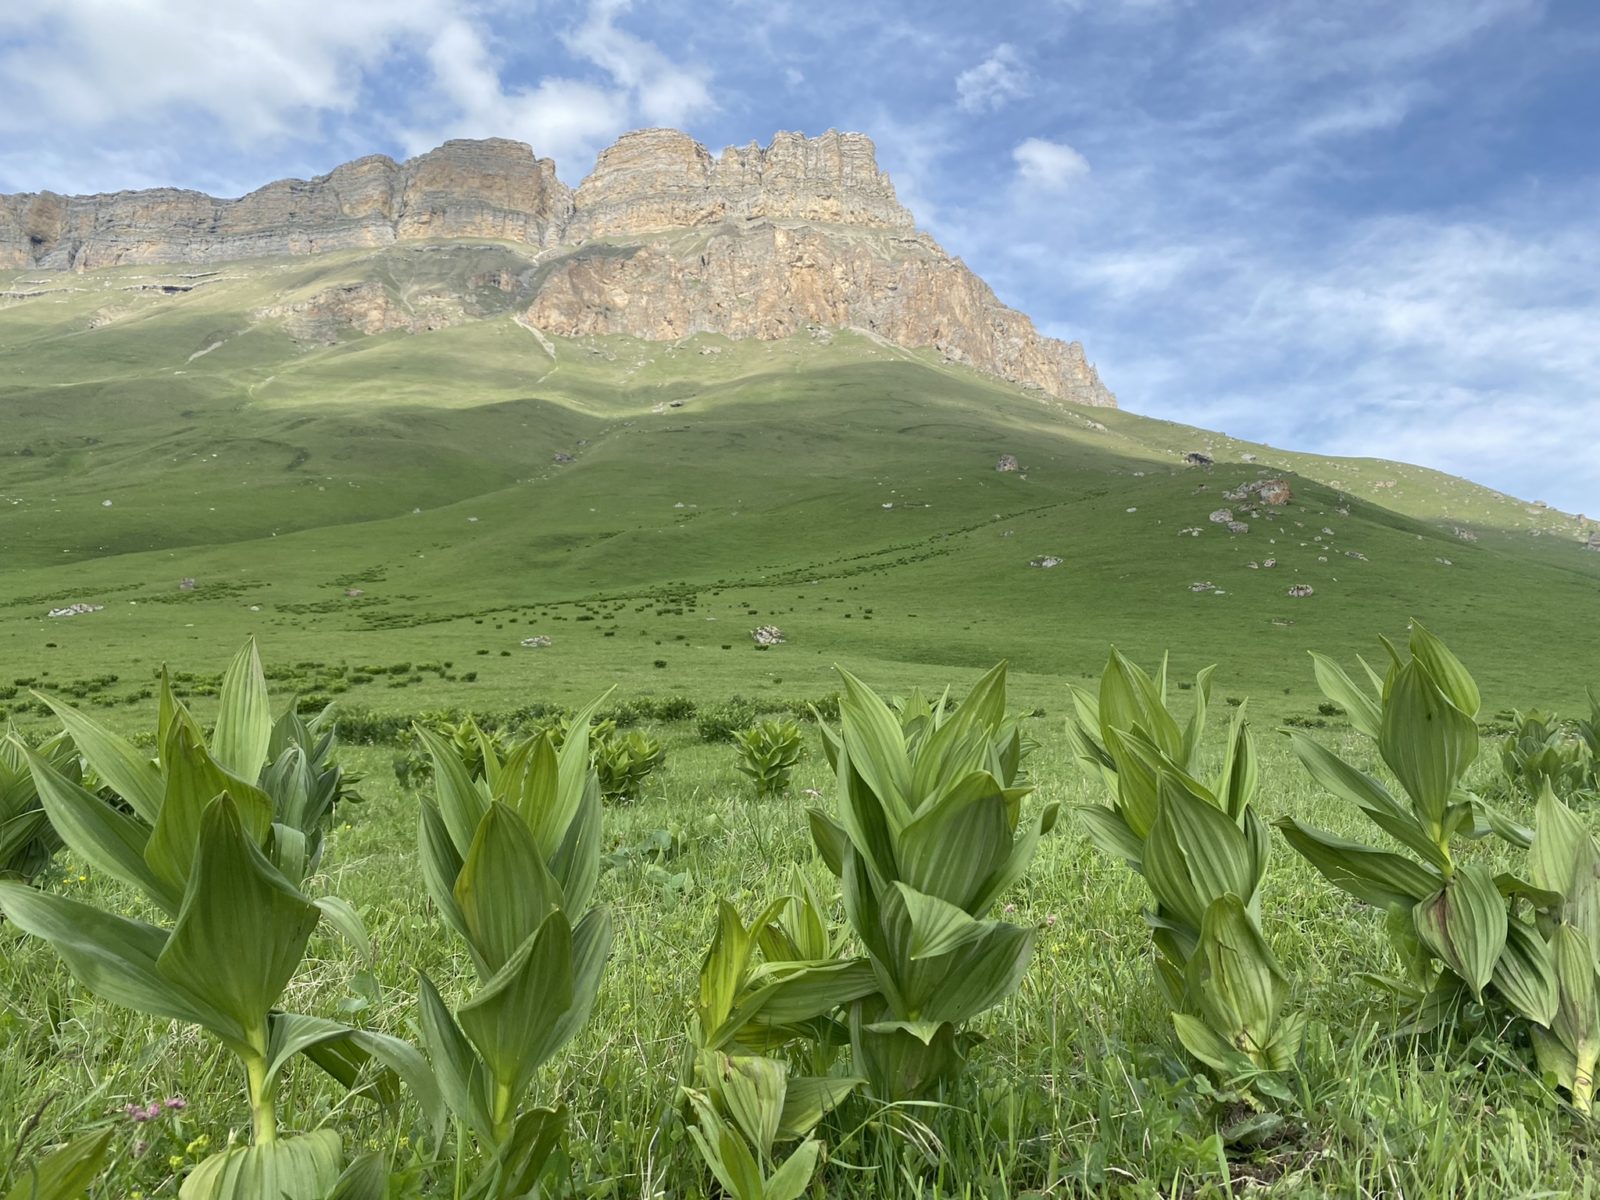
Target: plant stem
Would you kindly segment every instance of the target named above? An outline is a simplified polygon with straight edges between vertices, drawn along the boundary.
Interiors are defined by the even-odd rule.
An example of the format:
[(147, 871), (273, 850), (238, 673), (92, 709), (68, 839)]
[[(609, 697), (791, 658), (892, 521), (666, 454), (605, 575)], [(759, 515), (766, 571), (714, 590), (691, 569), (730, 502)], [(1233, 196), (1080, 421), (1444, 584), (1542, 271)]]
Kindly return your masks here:
[(263, 1052), (245, 1057), (252, 1125), (253, 1144), (270, 1144), (276, 1141), (277, 1135), (274, 1087), (267, 1078), (267, 1056)]

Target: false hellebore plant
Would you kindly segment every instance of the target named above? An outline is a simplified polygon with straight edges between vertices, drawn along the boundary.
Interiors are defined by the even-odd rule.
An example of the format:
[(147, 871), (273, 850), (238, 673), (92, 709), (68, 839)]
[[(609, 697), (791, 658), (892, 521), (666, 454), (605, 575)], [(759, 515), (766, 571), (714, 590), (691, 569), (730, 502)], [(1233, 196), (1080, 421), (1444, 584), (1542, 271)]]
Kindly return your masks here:
[[(728, 902), (720, 900), (717, 932), (701, 969), (686, 1075), (693, 1085), (681, 1089), (697, 1118), (690, 1134), (721, 1186), (735, 1200), (795, 1200), (809, 1185), (822, 1145), (810, 1135), (820, 1119), (864, 1080), (824, 1073), (848, 1035), (831, 1015), (842, 1005), (872, 993), (877, 988), (873, 971), (866, 959), (843, 957), (841, 940), (831, 933), (813, 890), (797, 870), (790, 894), (769, 905), (747, 928)], [(785, 1061), (763, 1056), (797, 1043), (806, 1045), (818, 1075), (792, 1076)], [(774, 1143), (801, 1140), (801, 1144), (779, 1164), (774, 1153)]]
[(518, 743), (503, 758), (489, 740), (482, 740), (484, 774), (475, 779), (453, 742), (421, 727), (417, 730), (433, 759), (435, 802), (421, 805), (420, 847), (425, 883), (443, 918), (465, 943), (481, 986), (453, 1015), (429, 978), (420, 979), (421, 1028), (443, 1096), (456, 1120), (459, 1144), (475, 1137), (483, 1162), (469, 1184), (464, 1180), (465, 1154), (459, 1154), (454, 1196), (501, 1200), (528, 1195), (536, 1188), (565, 1125), (565, 1108), (521, 1106), (536, 1072), (587, 1021), (613, 939), (609, 910), (589, 906), (600, 872), (601, 790), (589, 751), (589, 723), (598, 699), (577, 716), (558, 753), (546, 733)]
[(246, 1075), (252, 1124), (250, 1145), (229, 1148), (204, 1161), (183, 1181), (183, 1200), (278, 1198), (320, 1200), (335, 1186), (343, 1166), (342, 1140), (330, 1129), (280, 1139), (275, 1105), (284, 1068), (302, 1052), (347, 1086), (354, 1086), (373, 1058), (388, 1068), (374, 1083), (379, 1096), (392, 1097), (397, 1072), (433, 1116), (442, 1115), (426, 1064), (416, 1049), (399, 1040), (276, 1007), (322, 915), (348, 934), (362, 936), (353, 909), (331, 899), (311, 900), (301, 890), (308, 863), (306, 832), (279, 820), (295, 793), (264, 790), (296, 774), (267, 769), (273, 727), (261, 665), (252, 641), (234, 659), (223, 680), (217, 723), (208, 737), (162, 679), (157, 761), (75, 709), (47, 697), (91, 769), (128, 806), (126, 812), (88, 791), (38, 752), (24, 750), (44, 809), (65, 844), (91, 867), (136, 889), (167, 919), (160, 925), (12, 883), (0, 883), (0, 905), (19, 928), (50, 943), (82, 985), (103, 999), (150, 1015), (199, 1025), (237, 1055)]
[[(1413, 621), (1406, 659), (1386, 641), (1392, 663), (1384, 678), (1366, 668), (1376, 694), (1360, 689), (1334, 662), (1314, 654), (1317, 679), (1324, 692), (1347, 709), (1352, 726), (1376, 741), (1379, 753), (1404, 790), (1404, 804), (1380, 782), (1296, 731), (1290, 733), (1297, 757), (1321, 786), (1354, 805), (1410, 854), (1361, 845), (1284, 817), (1278, 824), (1288, 841), (1326, 878), (1355, 897), (1388, 912), (1388, 932), (1407, 969), (1405, 980), (1377, 979), (1409, 1003), (1414, 1026), (1437, 1025), (1468, 996), (1483, 1004), (1501, 1001), (1529, 1023), (1538, 1064), (1585, 1114), (1590, 1111), (1600, 1039), (1596, 970), (1600, 962), (1600, 845), (1545, 782), (1536, 810), (1536, 830), (1522, 829), (1461, 785), (1477, 754), (1480, 693), (1469, 672), (1438, 638)], [(1493, 834), (1528, 851), (1528, 879), (1456, 860), (1455, 838)]]
[(1193, 688), (1194, 710), (1182, 727), (1166, 704), (1166, 664), (1154, 678), (1113, 649), (1097, 697), (1073, 687), (1076, 718), (1067, 727), (1077, 757), (1099, 772), (1111, 797), (1110, 805), (1083, 805), (1079, 812), (1092, 839), (1104, 852), (1121, 859), (1144, 878), (1156, 903), (1146, 914), (1157, 952), (1156, 964), (1178, 1036), (1186, 1049), (1225, 1081), (1242, 1080), (1276, 1092), (1269, 1075), (1292, 1066), (1303, 1033), (1303, 1016), (1283, 1013), (1289, 984), (1259, 926), (1259, 890), (1270, 852), (1270, 832), (1251, 807), (1258, 776), (1254, 748), (1240, 707), (1232, 723), (1221, 772), (1208, 783), (1198, 779), (1212, 668), (1201, 671)]
[[(0, 878), (29, 882), (47, 865), (61, 844), (41, 805), (26, 755), (29, 745), (15, 729), (9, 725), (0, 736)], [(66, 734), (59, 734), (34, 749), (56, 770), (76, 782), (82, 782), (76, 748)]]
[(868, 956), (877, 990), (849, 1001), (847, 1015), (855, 1062), (880, 1100), (925, 1097), (958, 1074), (978, 1036), (961, 1027), (1017, 988), (1031, 956), (1034, 932), (986, 916), (999, 897), (1026, 872), (1039, 840), (1054, 824), (1059, 806), (1051, 803), (1025, 823), (1020, 808), (1030, 789), (1017, 783), (1024, 748), (1019, 726), (1005, 715), (1005, 663), (987, 673), (953, 713), (947, 704), (905, 706), (904, 719), (855, 677), (841, 670), (845, 688), (837, 733), (820, 721), (826, 753), (837, 778), (838, 816), (810, 810), (811, 830), (821, 858), (841, 882), (846, 916)]

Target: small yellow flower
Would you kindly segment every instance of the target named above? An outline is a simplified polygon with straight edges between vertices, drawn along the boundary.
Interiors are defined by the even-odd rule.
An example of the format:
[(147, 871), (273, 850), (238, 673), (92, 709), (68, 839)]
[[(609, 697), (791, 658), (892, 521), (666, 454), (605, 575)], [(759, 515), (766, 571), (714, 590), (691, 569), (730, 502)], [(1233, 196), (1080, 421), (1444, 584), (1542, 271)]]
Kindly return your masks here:
[(175, 1171), (184, 1166), (184, 1158), (178, 1154), (169, 1155), (168, 1162), (169, 1168)]
[(87, 874), (80, 874), (78, 877), (78, 882), (82, 883), (87, 881)]
[(185, 1153), (191, 1156), (196, 1156), (203, 1152), (209, 1145), (210, 1139), (208, 1134), (201, 1134), (187, 1144), (185, 1148)]

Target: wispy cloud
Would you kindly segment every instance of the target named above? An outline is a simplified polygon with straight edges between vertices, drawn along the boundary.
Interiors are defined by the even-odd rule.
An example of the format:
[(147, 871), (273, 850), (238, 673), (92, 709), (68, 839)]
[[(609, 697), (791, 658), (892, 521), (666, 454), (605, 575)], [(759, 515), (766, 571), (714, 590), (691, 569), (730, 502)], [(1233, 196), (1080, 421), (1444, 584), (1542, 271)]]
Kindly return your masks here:
[(995, 47), (981, 63), (960, 73), (955, 80), (958, 107), (967, 112), (978, 113), (997, 110), (1030, 94), (1033, 84), (1031, 75), (1016, 48), (1007, 42)]

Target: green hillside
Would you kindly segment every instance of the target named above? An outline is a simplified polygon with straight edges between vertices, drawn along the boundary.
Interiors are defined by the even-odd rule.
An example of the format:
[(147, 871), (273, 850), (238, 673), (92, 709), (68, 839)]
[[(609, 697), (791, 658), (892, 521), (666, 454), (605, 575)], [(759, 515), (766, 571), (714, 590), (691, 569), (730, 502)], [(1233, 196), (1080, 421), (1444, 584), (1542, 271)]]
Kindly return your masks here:
[[(829, 690), (836, 660), (884, 681), (936, 681), (1010, 657), (1022, 700), (1061, 703), (1060, 677), (1094, 672), (1113, 641), (1147, 660), (1169, 646), (1183, 667), (1222, 662), (1221, 686), (1292, 714), (1315, 704), (1305, 649), (1350, 657), (1418, 615), (1473, 665), (1492, 705), (1575, 702), (1599, 674), (1600, 556), (1580, 548), (1580, 520), (1414, 466), (1289, 453), (1119, 411), (1074, 408), (849, 330), (756, 344), (703, 335), (676, 343), (550, 339), (518, 324), (517, 290), (483, 286), (482, 279), (538, 270), (528, 249), (489, 243), (419, 243), (377, 252), (199, 267), (128, 268), (80, 276), (0, 276), (0, 695), (15, 678), (65, 682), (114, 675), (98, 692), (107, 702), (134, 696), (160, 661), (215, 663), (254, 631), (275, 660), (348, 666), (436, 663), (426, 702), (496, 709), (537, 698), (570, 699), (615, 682), (627, 693), (807, 695)], [(442, 295), (461, 297), (441, 329), (298, 340), (285, 310), (333, 287), (377, 283), (395, 312), (439, 313)], [(374, 708), (416, 706), (382, 676), (350, 684), (347, 698)], [(1224, 494), (1268, 477), (1287, 480), (1294, 498), (1281, 508)], [(758, 655), (749, 631), (775, 623), (788, 642)], [(1231, 533), (1207, 514), (1248, 507), (1248, 533)], [(52, 620), (46, 611), (80, 602), (103, 610)], [(1016, 455), (1021, 472), (996, 472), (1001, 454)]]

